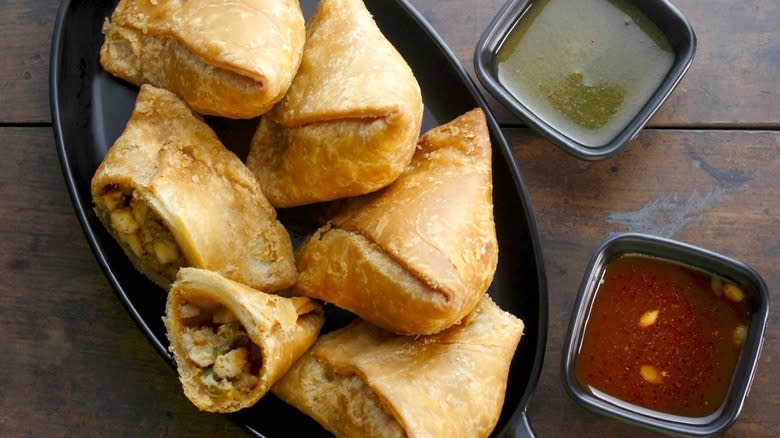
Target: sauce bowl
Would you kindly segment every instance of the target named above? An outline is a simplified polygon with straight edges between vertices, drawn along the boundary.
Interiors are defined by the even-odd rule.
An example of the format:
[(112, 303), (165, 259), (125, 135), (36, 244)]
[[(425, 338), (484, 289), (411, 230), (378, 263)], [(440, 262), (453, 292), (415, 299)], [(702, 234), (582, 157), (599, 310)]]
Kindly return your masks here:
[[(594, 254), (586, 271), (572, 314), (563, 350), (562, 369), (562, 380), (569, 395), (587, 409), (627, 423), (640, 426), (671, 435), (692, 436), (714, 436), (728, 429), (736, 420), (747, 396), (754, 376), (764, 338), (769, 311), (769, 293), (763, 280), (752, 268), (740, 262), (710, 251), (673, 240), (636, 233), (620, 233), (604, 241)], [(627, 402), (581, 382), (576, 370), (588, 324), (595, 320), (592, 314), (595, 300), (602, 285), (609, 281), (606, 271), (610, 262), (624, 256), (642, 256), (677, 265), (697, 275), (705, 275), (736, 287), (744, 293), (738, 298), (746, 301), (749, 317), (747, 324), (741, 327), (741, 351), (723, 401), (710, 415), (694, 417), (669, 414)], [(722, 294), (713, 292), (713, 300), (724, 300), (733, 299), (726, 293)], [(604, 357), (600, 360), (610, 361), (610, 357)], [(642, 377), (650, 382), (642, 370)], [(643, 326), (641, 317), (638, 325)], [(641, 386), (637, 390), (644, 391)], [(661, 308), (661, 318), (664, 312)]]
[[(508, 0), (481, 36), (475, 50), (474, 61), (476, 74), (483, 86), (500, 102), (529, 126), (566, 152), (585, 160), (599, 160), (612, 156), (633, 139), (667, 98), (690, 66), (696, 50), (696, 38), (693, 30), (683, 15), (667, 0), (603, 0), (607, 12), (609, 4), (626, 12), (625, 25), (644, 32), (648, 26), (654, 27), (651, 39), (660, 36), (666, 51), (671, 49), (670, 66), (665, 74), (661, 71), (651, 80), (645, 76), (651, 71), (655, 61), (634, 57), (636, 62), (644, 61), (645, 67), (638, 66), (625, 72), (618, 87), (607, 78), (601, 78), (597, 70), (607, 75), (627, 64), (623, 59), (609, 58), (614, 52), (630, 58), (635, 51), (623, 48), (623, 22), (607, 31), (601, 23), (604, 14), (594, 10), (593, 17), (581, 16), (594, 8), (577, 3), (563, 5), (563, 0)], [(517, 82), (499, 71), (506, 55), (501, 52), (517, 43), (516, 32), (525, 38), (534, 33), (536, 37), (514, 54), (513, 69), (527, 69), (520, 74), (529, 82), (518, 90)], [(610, 95), (606, 111), (610, 117), (618, 112), (614, 120), (603, 120), (604, 104), (593, 101), (594, 90), (603, 90), (605, 100)], [(567, 65), (564, 71), (528, 73), (527, 67), (551, 69), (547, 63)], [(540, 17), (552, 5), (564, 13), (558, 27), (558, 18)], [(548, 42), (567, 37), (566, 44), (575, 45), (572, 51), (565, 43)], [(617, 105), (612, 103), (616, 89), (621, 92)], [(602, 35), (592, 41), (589, 34), (600, 30)], [(582, 9), (569, 13), (577, 17), (565, 16), (572, 6)], [(591, 23), (591, 29), (579, 28), (579, 23)], [(587, 119), (584, 125), (574, 114), (584, 115)], [(540, 106), (542, 101), (556, 110)], [(613, 44), (611, 49), (605, 49), (605, 43)], [(576, 105), (562, 110), (561, 105)], [(536, 82), (552, 80), (548, 85)], [(568, 31), (573, 35), (558, 37)], [(588, 69), (594, 69), (588, 80)]]

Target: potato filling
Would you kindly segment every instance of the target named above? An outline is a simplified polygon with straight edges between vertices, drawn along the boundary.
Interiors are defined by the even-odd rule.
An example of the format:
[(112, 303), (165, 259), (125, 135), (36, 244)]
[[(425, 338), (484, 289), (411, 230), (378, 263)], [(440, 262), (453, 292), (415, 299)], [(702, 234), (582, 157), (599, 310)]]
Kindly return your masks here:
[(250, 340), (248, 335), (233, 313), (220, 304), (214, 310), (205, 310), (191, 303), (185, 303), (179, 307), (179, 314), (184, 323), (182, 338), (182, 347), (189, 360), (202, 370), (196, 378), (209, 396), (217, 398), (224, 397), (232, 397), (236, 392), (245, 394), (251, 391), (258, 383), (262, 360), (259, 347)]
[(157, 214), (142, 201), (135, 197), (131, 189), (121, 189), (112, 185), (101, 198), (104, 208), (99, 211), (105, 223), (110, 224), (120, 242), (128, 247), (146, 268), (151, 269), (163, 277), (173, 281), (179, 268), (185, 264), (174, 237)]

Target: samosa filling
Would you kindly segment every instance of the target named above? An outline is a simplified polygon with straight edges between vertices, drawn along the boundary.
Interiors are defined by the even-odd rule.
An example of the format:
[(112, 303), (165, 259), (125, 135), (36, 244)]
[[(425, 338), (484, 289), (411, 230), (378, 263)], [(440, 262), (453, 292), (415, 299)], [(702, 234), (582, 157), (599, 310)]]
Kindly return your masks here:
[(235, 392), (248, 393), (257, 385), (259, 372), (262, 364), (262, 359), (259, 347), (251, 341), (247, 333), (234, 314), (223, 306), (219, 305), (214, 310), (205, 310), (191, 303), (185, 303), (179, 307), (179, 314), (184, 324), (182, 338), (182, 346), (187, 357), (191, 362), (202, 370), (195, 378), (209, 396), (216, 398), (233, 396)]
[(101, 198), (104, 209), (99, 209), (99, 213), (106, 224), (110, 224), (120, 242), (130, 249), (146, 268), (152, 269), (163, 277), (173, 281), (179, 268), (186, 263), (180, 251), (174, 237), (158, 215), (142, 201), (133, 195), (133, 189), (122, 189), (112, 185)]

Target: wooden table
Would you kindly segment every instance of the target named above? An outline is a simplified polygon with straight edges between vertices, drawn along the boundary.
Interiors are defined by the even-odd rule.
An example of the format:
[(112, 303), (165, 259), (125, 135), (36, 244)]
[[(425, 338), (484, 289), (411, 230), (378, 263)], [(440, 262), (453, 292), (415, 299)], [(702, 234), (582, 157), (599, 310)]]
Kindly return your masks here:
[[(528, 413), (539, 436), (650, 436), (647, 432), (586, 412), (565, 395), (559, 376), (562, 342), (575, 295), (591, 252), (612, 232), (633, 230), (668, 236), (728, 255), (753, 266), (765, 279), (777, 304), (780, 287), (780, 56), (780, 1), (675, 0), (676, 4), (691, 22), (700, 40), (697, 55), (687, 76), (640, 136), (614, 158), (594, 163), (575, 160), (524, 127), (492, 99), (494, 112), (503, 124), (528, 187), (539, 227), (549, 286), (550, 320), (545, 366)], [(0, 335), (5, 356), (0, 374), (0, 436), (240, 436), (244, 431), (222, 416), (198, 412), (181, 393), (174, 371), (158, 356), (112, 292), (82, 234), (65, 187), (55, 149), (48, 101), (48, 74), (50, 39), (58, 5), (55, 0), (2, 0), (0, 22), (0, 135), (4, 158), (0, 163)], [(742, 414), (727, 436), (780, 436), (780, 382), (772, 365), (780, 356), (780, 318), (773, 311), (757, 375)], [(503, 0), (412, 0), (471, 72), (473, 46)]]

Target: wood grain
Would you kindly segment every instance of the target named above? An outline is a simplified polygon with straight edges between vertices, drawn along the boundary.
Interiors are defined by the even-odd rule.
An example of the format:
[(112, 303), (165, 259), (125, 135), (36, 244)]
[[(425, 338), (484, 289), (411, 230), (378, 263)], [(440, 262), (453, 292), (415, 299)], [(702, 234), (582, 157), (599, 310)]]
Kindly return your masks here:
[[(175, 373), (154, 351), (108, 286), (81, 232), (60, 173), (51, 132), (48, 128), (0, 128), (0, 135), (7, 141), (6, 158), (0, 165), (0, 249), (0, 324), (6, 350), (11, 352), (0, 377), (0, 436), (87, 436), (126, 435), (129, 429), (142, 436), (241, 436), (244, 432), (222, 416), (199, 413), (181, 394)], [(590, 163), (575, 160), (525, 128), (507, 130), (532, 200), (540, 231), (549, 284), (550, 324), (545, 366), (528, 414), (539, 436), (600, 436), (651, 435), (642, 431), (587, 412), (566, 397), (559, 376), (561, 348), (575, 294), (591, 253), (609, 233), (627, 230), (626, 224), (610, 221), (611, 213), (637, 212), (660, 199), (676, 200), (649, 223), (649, 232), (665, 230), (667, 225), (684, 222), (672, 236), (747, 262), (763, 275), (777, 303), (780, 278), (776, 263), (780, 250), (778, 149), (780, 132), (646, 130), (625, 150), (609, 161)], [(753, 389), (739, 420), (726, 436), (776, 437), (780, 422), (775, 413), (780, 409), (780, 382), (775, 379), (771, 367), (779, 352), (780, 318), (775, 312), (771, 317), (767, 341)], [(711, 203), (689, 211), (690, 217), (676, 215), (695, 199), (718, 192)]]
[[(752, 0), (748, 2), (736, 2), (725, 0), (676, 0), (675, 4), (690, 21), (698, 37), (698, 51), (691, 69), (670, 98), (651, 121), (651, 126), (675, 126), (679, 127), (730, 126), (770, 127), (780, 125), (780, 106), (776, 103), (780, 95), (780, 37), (776, 31), (780, 18), (780, 2), (773, 0)], [(50, 121), (48, 101), (48, 68), (50, 40), (58, 3), (51, 0), (7, 0), (0, 21), (0, 103), (0, 123), (45, 123)], [(502, 5), (504, 0), (410, 0), (433, 26), (473, 76), (473, 51), (480, 36)], [(493, 99), (488, 97), (497, 116), (503, 123), (516, 124), (522, 123)]]
[[(550, 320), (544, 369), (529, 412), (531, 422), (541, 436), (649, 436), (653, 435), (585, 411), (565, 394), (560, 377), (561, 351), (575, 297), (591, 256), (600, 243), (614, 232), (637, 231), (670, 237), (715, 251), (749, 264), (761, 274), (770, 290), (774, 303), (780, 299), (780, 273), (777, 262), (780, 251), (780, 175), (777, 170), (780, 166), (780, 132), (647, 130), (613, 159), (596, 163), (579, 161), (562, 152), (530, 130), (512, 129), (506, 131), (530, 194), (541, 236), (550, 300)], [(779, 354), (780, 317), (775, 311), (770, 318), (765, 346), (751, 393), (738, 422), (727, 436), (775, 436), (780, 428), (776, 412), (780, 412), (779, 384), (772, 367)]]
[(3, 12), (0, 16), (0, 78), (0, 123), (49, 123), (51, 119), (48, 93), (49, 53), (52, 31), (56, 17), (58, 2), (53, 0), (4, 0), (1, 7)]
[(0, 251), (0, 330), (5, 357), (0, 378), (0, 437), (34, 436), (236, 436), (244, 432), (223, 416), (200, 414), (182, 394), (175, 372), (153, 349), (110, 288), (92, 254), (76, 218), (62, 178), (50, 128), (0, 128), (0, 137), (4, 139), (4, 158), (0, 163)]
[[(777, 31), (780, 20), (780, 3), (775, 0), (752, 0), (748, 2), (735, 2), (727, 0), (674, 0), (674, 4), (688, 19), (698, 36), (698, 49), (691, 68), (671, 96), (651, 121), (649, 126), (698, 127), (712, 126), (725, 127), (743, 125), (753, 127), (770, 127), (780, 125), (780, 107), (777, 103), (780, 98), (780, 35)], [(447, 43), (473, 77), (473, 52), (480, 37), (505, 0), (411, 0)], [(486, 93), (488, 99), (500, 122), (507, 124), (523, 124)]]
[[(780, 154), (780, 35), (780, 1), (674, 0), (699, 35), (699, 49), (691, 70), (651, 123), (654, 127), (691, 129), (648, 129), (616, 157), (597, 163), (578, 161), (526, 129), (506, 129), (535, 208), (545, 258), (550, 300), (550, 325), (545, 366), (528, 414), (539, 436), (647, 436), (651, 434), (590, 413), (566, 397), (559, 376), (561, 348), (573, 301), (591, 253), (609, 233), (633, 229), (666, 235), (734, 257), (753, 266), (765, 279), (777, 304), (780, 287)], [(50, 127), (13, 128), (2, 125), (49, 124), (48, 65), (50, 43), (58, 2), (51, 0), (5, 0), (0, 21), (0, 133), (5, 142), (0, 166), (0, 329), (3, 349), (9, 353), (0, 376), (0, 436), (241, 436), (246, 434), (223, 416), (199, 413), (182, 395), (173, 369), (155, 352), (114, 295), (95, 260), (76, 219), (60, 171)], [(780, 353), (780, 316), (774, 311), (754, 386), (736, 425), (725, 434), (730, 437), (771, 437), (780, 435), (780, 381), (774, 377), (773, 364)], [(471, 72), (473, 47), (504, 0), (412, 0)], [(504, 123), (517, 126), (518, 121), (493, 100), (495, 112)]]

